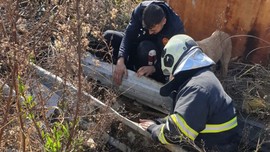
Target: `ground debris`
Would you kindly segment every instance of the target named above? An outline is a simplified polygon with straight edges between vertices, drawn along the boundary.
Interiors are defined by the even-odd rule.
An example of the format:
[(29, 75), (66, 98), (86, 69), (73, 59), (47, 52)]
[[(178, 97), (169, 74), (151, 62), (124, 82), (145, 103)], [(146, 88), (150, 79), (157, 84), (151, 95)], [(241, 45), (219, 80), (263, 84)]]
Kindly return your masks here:
[[(270, 74), (269, 67), (266, 67), (256, 64), (255, 65), (235, 62), (230, 64), (229, 69), (228, 75), (225, 79), (221, 80), (222, 83), (226, 91), (232, 98), (236, 106), (238, 111), (246, 113), (248, 115), (258, 116), (260, 118), (267, 118), (264, 116), (268, 116), (270, 112), (270, 102), (269, 98), (270, 90)], [(269, 120), (264, 121), (265, 124), (269, 122)]]

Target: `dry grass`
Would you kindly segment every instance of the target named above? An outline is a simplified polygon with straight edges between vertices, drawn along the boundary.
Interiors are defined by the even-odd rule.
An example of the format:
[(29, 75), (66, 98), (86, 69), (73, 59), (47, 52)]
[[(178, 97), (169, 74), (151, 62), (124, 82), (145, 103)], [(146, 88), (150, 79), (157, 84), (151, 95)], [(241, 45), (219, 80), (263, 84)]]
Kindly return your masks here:
[[(0, 12), (1, 16), (0, 21), (0, 47), (1, 53), (0, 57), (1, 85), (1, 89), (6, 84), (14, 91), (15, 97), (9, 92), (5, 97), (1, 90), (0, 127), (0, 150), (5, 151), (9, 150), (30, 151), (81, 151), (85, 149), (104, 149), (105, 142), (97, 139), (102, 139), (103, 133), (109, 131), (111, 122), (114, 120), (109, 114), (106, 114), (106, 109), (95, 108), (90, 104), (91, 100), (82, 98), (80, 94), (84, 91), (90, 93), (96, 91), (88, 81), (84, 79), (80, 66), (83, 53), (88, 48), (89, 38), (91, 43), (102, 41), (102, 31), (109, 29), (113, 29), (117, 30), (124, 29), (129, 20), (130, 8), (136, 3), (125, 1), (113, 1), (109, 0), (101, 1), (92, 0), (70, 1), (59, 1), (55, 0), (43, 1), (19, 1), (3, 1), (0, 5)], [(35, 80), (35, 74), (29, 66), (30, 61), (48, 70), (62, 78), (65, 82), (69, 82), (78, 88), (78, 94), (75, 95), (64, 89), (65, 96), (61, 98), (55, 114), (51, 120), (45, 116), (48, 109), (38, 104), (44, 105), (48, 99), (42, 97), (40, 87), (34, 87), (39, 93), (34, 98), (32, 93)], [(96, 97), (102, 99), (106, 104), (111, 105), (116, 101), (116, 94), (107, 89), (103, 89), (107, 92), (102, 95), (96, 94)], [(60, 142), (60, 147), (53, 149), (46, 149), (52, 145), (47, 146), (49, 140), (48, 136), (55, 140), (55, 143)], [(50, 96), (58, 91), (57, 89), (46, 93)], [(94, 138), (95, 143), (86, 143), (90, 138)], [(19, 96), (30, 102), (20, 102)], [(56, 139), (57, 137), (53, 135), (58, 133), (61, 139)], [(58, 125), (52, 122), (58, 122)]]
[[(232, 62), (230, 66), (228, 77), (222, 80), (223, 85), (228, 94), (233, 98), (238, 109), (240, 111), (246, 112), (248, 114), (256, 114), (256, 117), (263, 119), (269, 116), (270, 100), (269, 96), (270, 90), (270, 72), (268, 67), (264, 67), (258, 64), (254, 65), (242, 63)], [(267, 123), (269, 122), (264, 122)]]
[[(254, 65), (238, 62), (230, 63), (228, 75), (225, 79), (221, 80), (224, 87), (226, 91), (233, 99), (240, 119), (244, 120), (254, 121), (254, 126), (252, 126), (245, 124), (242, 132), (242, 136), (241, 143), (239, 151), (250, 151), (251, 148), (253, 152), (254, 151), (265, 151), (267, 148), (263, 148), (264, 150), (261, 149), (261, 146), (269, 144), (269, 127), (270, 121), (269, 117), (270, 111), (270, 100), (269, 96), (270, 92), (270, 72), (269, 67), (264, 67), (258, 64)], [(250, 141), (251, 138), (255, 137), (255, 133), (258, 138), (254, 138), (255, 141)], [(255, 126), (263, 128), (258, 128), (254, 127)], [(263, 124), (265, 128), (261, 125)], [(264, 129), (266, 130), (259, 130)]]
[[(50, 151), (47, 144), (49, 138), (43, 135), (56, 138), (55, 134), (59, 133), (62, 138), (55, 140), (61, 142), (61, 148), (54, 151), (109, 151), (102, 139), (103, 132), (111, 132), (111, 124), (115, 120), (107, 111), (107, 109), (101, 109), (93, 106), (90, 99), (81, 96), (82, 92), (84, 91), (93, 95), (108, 105), (113, 105), (116, 101), (118, 95), (108, 88), (97, 87), (96, 82), (90, 82), (83, 77), (80, 65), (80, 59), (85, 50), (89, 49), (88, 46), (89, 39), (91, 45), (101, 45), (103, 49), (111, 50), (104, 42), (102, 36), (102, 32), (108, 29), (123, 30), (128, 23), (131, 10), (135, 6), (138, 1), (118, 0), (109, 0), (99, 1), (95, 0), (67, 1), (58, 1), (54, 0), (42, 1), (17, 0), (0, 2), (0, 70), (1, 90), (3, 90), (4, 84), (8, 84), (15, 93), (9, 92), (5, 94), (0, 93), (0, 151), (14, 150), (25, 151)], [(245, 110), (246, 112), (262, 119), (269, 115), (269, 72), (267, 68), (256, 65), (251, 65), (240, 63), (231, 63), (229, 71), (228, 77), (222, 81), (227, 92), (232, 96), (240, 111)], [(29, 66), (30, 61), (48, 70), (78, 88), (78, 94), (73, 94), (66, 89), (60, 90), (57, 89), (46, 92), (50, 97), (59, 91), (63, 91), (64, 96), (61, 96), (58, 107), (52, 119), (45, 116), (49, 109), (42, 106), (49, 100), (41, 95), (43, 91), (40, 87), (34, 87), (38, 91), (37, 95), (33, 96), (33, 87), (37, 81), (33, 70)], [(140, 114), (131, 114), (127, 112), (128, 116), (138, 117)], [(20, 102), (22, 97), (25, 100), (29, 100), (28, 104)], [(255, 100), (261, 102), (256, 102), (255, 107), (249, 102)], [(95, 142), (90, 142), (92, 137)], [(153, 150), (155, 147), (147, 148)]]

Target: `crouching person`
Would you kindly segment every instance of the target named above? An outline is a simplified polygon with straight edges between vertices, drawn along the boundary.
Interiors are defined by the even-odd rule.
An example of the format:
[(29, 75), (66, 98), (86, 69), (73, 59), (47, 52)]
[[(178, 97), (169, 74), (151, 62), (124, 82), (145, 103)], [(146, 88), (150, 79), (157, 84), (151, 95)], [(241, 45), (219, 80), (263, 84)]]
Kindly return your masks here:
[(164, 75), (170, 75), (170, 81), (160, 89), (160, 94), (163, 96), (168, 96), (172, 97), (174, 102), (173, 111), (170, 115), (160, 121), (155, 121), (144, 119), (140, 119), (140, 126), (152, 134), (152, 138), (164, 144), (176, 144), (185, 142), (194, 144), (199, 147), (207, 150), (224, 151), (237, 151), (239, 140), (239, 130), (236, 113), (231, 99), (224, 90), (221, 84), (214, 74), (211, 72), (210, 68), (214, 63), (209, 57), (205, 55), (192, 38), (183, 34), (179, 34), (170, 39), (164, 48), (161, 59), (161, 65)]

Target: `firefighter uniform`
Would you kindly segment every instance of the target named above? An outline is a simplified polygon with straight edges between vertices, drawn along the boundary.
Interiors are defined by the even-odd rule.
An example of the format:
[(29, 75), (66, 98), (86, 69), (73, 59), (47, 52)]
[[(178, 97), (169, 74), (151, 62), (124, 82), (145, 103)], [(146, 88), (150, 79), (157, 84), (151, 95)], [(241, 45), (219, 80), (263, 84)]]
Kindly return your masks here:
[[(215, 63), (198, 48), (195, 43), (185, 36), (176, 37), (178, 38), (173, 38), (172, 42), (168, 42), (164, 49), (162, 60), (162, 68), (173, 73), (174, 78), (160, 89), (160, 94), (164, 96), (171, 96), (174, 102), (173, 109), (170, 115), (161, 121), (148, 127), (147, 130), (152, 134), (152, 138), (164, 144), (175, 144), (184, 142), (195, 143), (198, 145), (202, 145), (207, 149), (211, 149), (216, 148), (221, 151), (235, 151), (237, 148), (239, 140), (239, 134), (236, 112), (230, 97), (224, 90), (220, 82), (209, 67)], [(170, 53), (168, 50), (173, 49), (179, 49), (179, 48), (184, 50), (176, 52), (177, 54)], [(182, 43), (180, 46), (173, 43)], [(174, 60), (179, 58), (179, 60)]]

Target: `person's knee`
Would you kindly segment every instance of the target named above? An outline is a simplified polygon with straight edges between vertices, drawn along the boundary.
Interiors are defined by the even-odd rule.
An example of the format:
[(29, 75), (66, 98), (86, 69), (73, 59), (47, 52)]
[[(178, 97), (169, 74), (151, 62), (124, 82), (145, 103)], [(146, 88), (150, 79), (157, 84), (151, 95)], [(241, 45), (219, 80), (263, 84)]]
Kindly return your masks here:
[(157, 48), (155, 44), (151, 41), (145, 40), (147, 41), (144, 41), (140, 42), (137, 49), (138, 55), (140, 58), (147, 59), (148, 57), (149, 51), (153, 50), (157, 51)]
[(107, 30), (103, 33), (103, 37), (108, 40), (113, 40), (114, 39), (116, 41), (121, 41), (125, 34), (126, 33), (118, 31), (112, 30)]
[[(137, 51), (136, 64), (135, 64), (137, 69), (143, 66), (153, 65), (155, 63), (156, 59), (156, 54), (157, 48), (153, 42), (146, 40), (148, 41), (144, 41), (140, 42), (137, 48)], [(153, 58), (152, 58), (149, 56), (154, 55)], [(154, 61), (149, 61), (149, 60), (153, 60)], [(155, 52), (154, 53), (154, 54), (151, 53)]]
[(113, 36), (115, 31), (111, 30), (107, 30), (103, 33), (103, 37), (107, 40), (110, 40), (112, 36)]
[(147, 40), (140, 42), (138, 48), (139, 49), (144, 49), (149, 50), (156, 49), (157, 48), (155, 44), (154, 43), (154, 42)]

